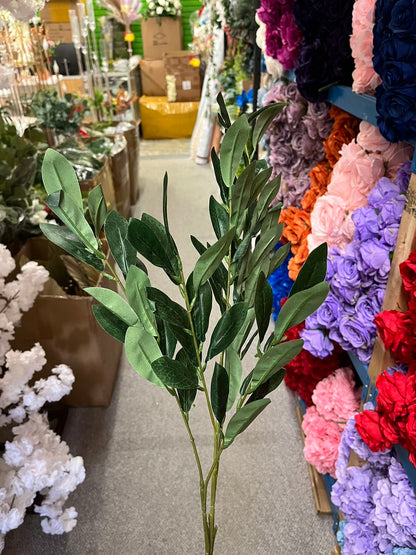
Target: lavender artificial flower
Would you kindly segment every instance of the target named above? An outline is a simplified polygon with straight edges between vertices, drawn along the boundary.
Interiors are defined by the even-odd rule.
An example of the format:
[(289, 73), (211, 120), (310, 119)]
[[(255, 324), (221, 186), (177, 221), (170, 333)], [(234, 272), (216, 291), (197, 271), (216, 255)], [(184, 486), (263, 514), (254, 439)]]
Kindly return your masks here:
[(305, 329), (300, 332), (300, 336), (304, 341), (304, 348), (311, 353), (315, 357), (323, 359), (332, 354), (334, 348), (333, 344), (325, 333), (320, 330), (316, 329), (309, 330)]
[(386, 177), (383, 177), (378, 181), (376, 186), (370, 193), (368, 197), (368, 203), (372, 208), (377, 210), (381, 210), (384, 205), (388, 200), (397, 199), (400, 194), (401, 194), (400, 187), (395, 183)]
[(341, 314), (341, 308), (338, 299), (330, 292), (324, 302), (319, 308), (316, 312), (316, 320), (319, 326), (321, 326), (325, 329), (329, 329), (337, 323), (339, 318)]
[(390, 252), (384, 245), (370, 241), (363, 241), (360, 245), (358, 252), (357, 266), (360, 272), (368, 276), (377, 276), (378, 279), (385, 279), (387, 280), (391, 265), (390, 260)]
[(352, 217), (355, 227), (355, 238), (359, 241), (364, 241), (373, 239), (379, 236), (379, 222), (377, 214), (373, 206), (367, 206), (353, 212)]
[(406, 161), (398, 171), (396, 177), (396, 183), (401, 193), (406, 193), (408, 188), (411, 174), (411, 161)]

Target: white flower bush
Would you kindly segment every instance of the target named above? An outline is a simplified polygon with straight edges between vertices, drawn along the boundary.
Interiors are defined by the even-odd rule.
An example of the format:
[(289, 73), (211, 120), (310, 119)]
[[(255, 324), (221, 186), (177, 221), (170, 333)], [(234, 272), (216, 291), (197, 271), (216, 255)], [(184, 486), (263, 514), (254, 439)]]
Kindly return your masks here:
[(38, 413), (45, 403), (57, 401), (70, 392), (74, 379), (72, 371), (67, 365), (59, 365), (52, 370), (52, 375), (47, 378), (34, 379), (36, 373), (42, 369), (46, 362), (45, 353), (38, 342), (30, 350), (25, 352), (10, 349), (10, 343), (13, 338), (15, 326), (19, 321), (23, 312), (31, 308), (37, 295), (41, 290), (48, 277), (46, 269), (34, 262), (25, 263), (15, 280), (6, 282), (6, 278), (15, 269), (15, 263), (6, 247), (0, 244), (0, 427), (14, 424), (11, 430), (14, 439), (5, 443), (3, 456), (0, 460), (0, 553), (4, 547), (4, 534), (22, 524), (27, 507), (32, 505), (37, 494), (41, 494), (41, 502), (33, 509), (42, 516), (41, 524), (43, 531), (50, 534), (60, 534), (71, 531), (76, 523), (77, 512), (74, 507), (64, 508), (69, 494), (86, 478), (82, 457), (72, 457), (66, 443), (50, 429), (46, 414)]
[(153, 17), (176, 16), (181, 16), (181, 4), (180, 0), (149, 0), (145, 6), (142, 14), (144, 18)]

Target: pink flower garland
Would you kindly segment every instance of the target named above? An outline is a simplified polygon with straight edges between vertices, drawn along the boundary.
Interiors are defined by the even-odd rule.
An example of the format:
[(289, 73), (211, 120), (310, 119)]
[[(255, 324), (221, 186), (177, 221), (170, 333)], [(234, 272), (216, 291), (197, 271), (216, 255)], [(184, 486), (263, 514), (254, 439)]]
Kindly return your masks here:
[(304, 454), (307, 461), (323, 474), (328, 473), (335, 478), (335, 466), (338, 456), (338, 449), (341, 439), (341, 433), (345, 429), (348, 419), (359, 410), (360, 403), (361, 389), (356, 388), (351, 368), (339, 368), (334, 373), (318, 383), (312, 396), (314, 406), (308, 407), (304, 417), (302, 427), (306, 437), (305, 441)]
[(350, 38), (350, 44), (355, 64), (355, 68), (353, 72), (353, 83), (352, 88), (355, 93), (362, 93), (373, 94), (377, 86), (381, 83), (381, 79), (375, 71), (373, 65), (373, 31), (376, 0), (356, 0), (353, 7), (352, 26), (352, 34)]
[(312, 231), (308, 238), (309, 252), (325, 241), (330, 246), (337, 246), (343, 250), (351, 241), (354, 233), (354, 225), (351, 217), (352, 211), (367, 205), (367, 197), (378, 181), (382, 177), (394, 178), (399, 167), (412, 156), (413, 147), (405, 143), (391, 144), (384, 139), (377, 128), (364, 121), (360, 123), (360, 131), (356, 139), (347, 145), (343, 145), (341, 149), (341, 157), (334, 167), (327, 193), (318, 199), (311, 214), (311, 225)]

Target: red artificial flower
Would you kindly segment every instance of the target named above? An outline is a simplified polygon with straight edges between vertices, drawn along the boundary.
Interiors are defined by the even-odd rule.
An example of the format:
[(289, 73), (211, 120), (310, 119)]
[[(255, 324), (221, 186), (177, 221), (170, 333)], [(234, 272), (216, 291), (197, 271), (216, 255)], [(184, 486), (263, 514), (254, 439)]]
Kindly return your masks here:
[(409, 256), (407, 260), (403, 262), (399, 265), (401, 277), (402, 277), (404, 289), (409, 292), (416, 288), (416, 251), (413, 251)]
[(382, 435), (388, 443), (392, 445), (399, 442), (401, 436), (401, 432), (400, 427), (397, 422), (391, 419), (389, 414), (380, 414), (379, 412), (380, 416), (380, 428)]
[(408, 401), (406, 393), (408, 380), (406, 376), (400, 372), (395, 372), (392, 376), (386, 372), (382, 372), (384, 373), (378, 376), (376, 384), (378, 393), (377, 400), (377, 406), (379, 411), (387, 412), (393, 420), (407, 415), (407, 401)]
[(389, 349), (397, 346), (398, 339), (399, 335), (399, 329), (401, 325), (401, 315), (403, 314), (395, 310), (389, 311), (384, 311), (376, 315), (374, 321), (377, 327), (377, 330), (386, 349)]
[(373, 452), (384, 451), (392, 447), (392, 443), (386, 439), (382, 432), (380, 414), (376, 411), (365, 410), (355, 416), (355, 426), (361, 437)]
[(376, 315), (374, 321), (377, 327), (377, 330), (386, 349), (391, 349), (393, 356), (397, 362), (410, 363), (416, 358), (416, 347), (415, 324), (411, 318), (409, 312), (404, 313), (393, 310), (391, 311), (384, 311)]

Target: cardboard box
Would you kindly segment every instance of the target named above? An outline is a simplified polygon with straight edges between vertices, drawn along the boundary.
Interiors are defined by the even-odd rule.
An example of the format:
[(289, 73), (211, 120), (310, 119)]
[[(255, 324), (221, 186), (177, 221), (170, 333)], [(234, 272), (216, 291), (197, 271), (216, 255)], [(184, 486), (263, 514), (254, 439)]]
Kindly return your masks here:
[(172, 102), (168, 103), (166, 97), (150, 97), (142, 96), (140, 99), (142, 130), (143, 139), (160, 139), (183, 138), (191, 137), (198, 113), (199, 102)]
[(141, 87), (142, 95), (149, 96), (166, 96), (167, 93), (166, 88), (166, 77), (165, 64), (164, 60), (141, 60), (140, 65)]
[(199, 62), (197, 68), (190, 63), (195, 60), (199, 61), (199, 57), (194, 55), (188, 51), (175, 51), (164, 54), (164, 59), (166, 74), (168, 77), (172, 75), (174, 77), (176, 94), (174, 94), (174, 102), (191, 102), (200, 100), (201, 88), (199, 68)]
[(183, 46), (182, 26), (182, 22), (180, 18), (172, 17), (164, 17), (160, 18), (150, 18), (141, 22), (143, 52), (144, 58), (151, 59), (162, 59), (165, 52), (181, 50)]
[(45, 6), (40, 12), (40, 16), (42, 21), (46, 23), (69, 23), (70, 21), (69, 15), (68, 11), (71, 9), (76, 10), (76, 0), (49, 0), (45, 5)]
[[(20, 325), (15, 330), (15, 338), (12, 345), (14, 349), (25, 350), (32, 348), (35, 343), (39, 342), (46, 352), (47, 363), (42, 371), (38, 373), (38, 377), (47, 377), (54, 366), (65, 363), (73, 369), (75, 380), (71, 393), (58, 402), (62, 405), (77, 407), (98, 406), (109, 406), (116, 379), (123, 346), (105, 332), (96, 321), (92, 311), (93, 299), (89, 296), (68, 295), (64, 291), (55, 293), (53, 287), (47, 289), (47, 285), (37, 298), (32, 308), (24, 314)], [(23, 256), (32, 260), (47, 261), (56, 260), (60, 253), (67, 254), (43, 237), (29, 239), (16, 257), (18, 269)], [(116, 284), (99, 274), (96, 285), (104, 285), (116, 291)]]
[(72, 34), (71, 27), (70, 23), (45, 23), (45, 32), (48, 39), (55, 42), (59, 41), (62, 43), (72, 43)]

